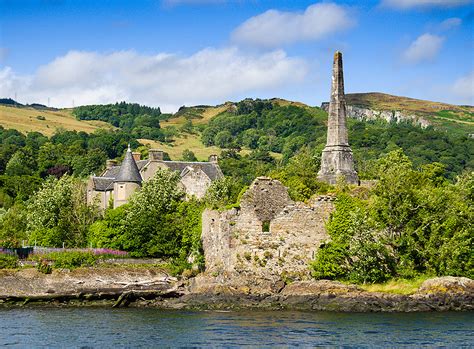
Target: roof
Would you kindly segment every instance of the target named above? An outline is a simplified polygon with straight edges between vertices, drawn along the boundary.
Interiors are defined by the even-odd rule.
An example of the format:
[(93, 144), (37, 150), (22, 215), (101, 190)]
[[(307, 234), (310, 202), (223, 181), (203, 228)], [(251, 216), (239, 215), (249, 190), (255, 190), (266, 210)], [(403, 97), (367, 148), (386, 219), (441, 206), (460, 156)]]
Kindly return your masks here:
[(121, 165), (117, 175), (115, 178), (115, 182), (123, 182), (142, 183), (142, 178), (140, 172), (136, 163), (132, 155), (131, 149), (129, 147), (125, 155), (125, 157)]
[(173, 161), (162, 161), (170, 170), (174, 171), (178, 171), (184, 174), (183, 172), (188, 166), (196, 170), (199, 169), (203, 171), (212, 181), (223, 177), (222, 171), (221, 171), (219, 166), (215, 163), (209, 162), (195, 162)]
[[(127, 157), (129, 153), (128, 150), (124, 160), (120, 166), (115, 166), (108, 169), (99, 177), (92, 177), (95, 191), (104, 191), (113, 190), (113, 182), (131, 182), (142, 183), (140, 172), (150, 161), (148, 160), (140, 160), (135, 162), (130, 152), (131, 159)], [(163, 161), (162, 163), (171, 170), (179, 172), (181, 177), (185, 176), (189, 171), (188, 167), (196, 170), (201, 169), (208, 177), (212, 181), (223, 177), (223, 174), (218, 164), (211, 162), (197, 162), (175, 161)], [(131, 160), (135, 164), (136, 172), (132, 167)], [(125, 163), (126, 168), (122, 169)], [(128, 178), (127, 180), (123, 180), (122, 178)]]
[(113, 188), (113, 183), (115, 178), (107, 177), (92, 177), (93, 184), (96, 191), (105, 191), (112, 190)]

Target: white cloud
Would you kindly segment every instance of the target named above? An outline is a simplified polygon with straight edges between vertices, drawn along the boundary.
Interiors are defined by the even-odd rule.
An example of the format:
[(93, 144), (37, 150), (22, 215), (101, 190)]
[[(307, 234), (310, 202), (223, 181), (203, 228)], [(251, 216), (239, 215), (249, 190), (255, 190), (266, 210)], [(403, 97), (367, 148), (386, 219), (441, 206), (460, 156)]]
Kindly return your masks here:
[(472, 3), (472, 0), (382, 0), (381, 5), (383, 6), (400, 9), (407, 9), (419, 7), (443, 7), (447, 8), (460, 6), (465, 5)]
[(427, 33), (420, 36), (413, 42), (409, 46), (402, 55), (402, 58), (404, 62), (413, 64), (434, 59), (436, 57), (442, 46), (444, 39), (443, 37), (438, 36)]
[(239, 26), (232, 34), (232, 38), (235, 42), (264, 47), (275, 47), (282, 45), (300, 41), (317, 40), (329, 34), (346, 29), (352, 26), (354, 22), (345, 8), (331, 3), (319, 3), (310, 6), (303, 12), (284, 12), (276, 10), (270, 10), (249, 19)]
[(123, 100), (161, 107), (166, 111), (175, 111), (180, 105), (186, 105), (221, 102), (243, 94), (277, 88), (303, 80), (307, 73), (307, 64), (301, 59), (287, 56), (284, 51), (278, 50), (259, 55), (248, 55), (235, 48), (214, 49), (208, 48), (186, 57), (169, 54), (160, 54), (152, 56), (141, 55), (133, 51), (123, 51), (106, 54), (92, 52), (72, 51), (39, 68), (33, 76), (19, 76), (7, 67), (0, 71), (0, 97), (10, 97), (17, 91), (19, 101), (44, 103), (51, 97), (51, 105), (60, 107), (71, 106), (73, 99), (77, 105), (114, 102)]
[(453, 85), (451, 89), (453, 93), (461, 102), (465, 104), (474, 105), (474, 71), (467, 75), (456, 80)]
[(462, 21), (460, 18), (459, 18), (453, 17), (455, 18), (449, 18), (440, 23), (439, 28), (444, 31), (452, 29), (461, 25)]

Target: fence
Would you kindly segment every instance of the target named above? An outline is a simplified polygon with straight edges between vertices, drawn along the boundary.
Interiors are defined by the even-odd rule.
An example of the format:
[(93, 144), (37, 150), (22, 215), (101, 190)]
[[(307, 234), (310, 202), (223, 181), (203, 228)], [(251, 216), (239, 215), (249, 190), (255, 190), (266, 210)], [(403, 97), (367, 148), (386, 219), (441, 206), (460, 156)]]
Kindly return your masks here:
[(38, 247), (33, 247), (9, 248), (4, 248), (0, 247), (0, 253), (8, 254), (13, 255), (17, 255), (21, 259), (27, 259), (31, 255), (42, 255), (57, 252), (57, 253), (72, 252), (78, 252), (91, 253), (95, 255), (109, 255), (119, 257), (125, 257), (129, 254), (124, 251), (110, 249), (104, 248), (60, 248)]

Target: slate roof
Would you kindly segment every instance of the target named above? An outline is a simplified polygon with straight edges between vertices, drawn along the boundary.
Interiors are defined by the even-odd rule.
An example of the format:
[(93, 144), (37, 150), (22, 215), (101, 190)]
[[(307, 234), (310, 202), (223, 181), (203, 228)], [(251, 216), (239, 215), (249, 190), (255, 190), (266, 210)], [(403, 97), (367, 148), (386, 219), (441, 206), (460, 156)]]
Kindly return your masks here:
[(112, 190), (113, 188), (113, 183), (115, 179), (116, 178), (106, 177), (92, 177), (94, 188), (97, 191), (103, 191)]
[(162, 161), (170, 170), (174, 171), (178, 171), (184, 175), (183, 170), (185, 170), (188, 166), (195, 169), (200, 169), (213, 181), (222, 177), (224, 177), (218, 165), (214, 163), (208, 162), (195, 162), (173, 161)]
[(115, 178), (115, 182), (125, 182), (142, 183), (142, 178), (140, 172), (136, 163), (132, 155), (132, 153), (129, 146), (124, 159), (121, 165), (117, 175)]
[[(163, 161), (162, 163), (172, 171), (178, 171), (183, 178), (188, 172), (187, 168), (190, 167), (196, 170), (200, 169), (213, 181), (223, 177), (223, 174), (218, 164), (210, 162), (196, 162), (174, 161)], [(104, 191), (113, 190), (113, 185), (114, 181), (120, 181), (119, 176), (121, 169), (127, 158), (127, 154), (121, 166), (115, 166), (107, 170), (99, 177), (92, 177), (95, 191)], [(140, 179), (140, 184), (141, 180), (140, 172), (145, 165), (149, 163), (149, 160), (140, 160), (135, 162), (132, 158), (136, 165)], [(138, 180), (136, 173), (132, 175)], [(129, 173), (129, 169), (122, 172)]]

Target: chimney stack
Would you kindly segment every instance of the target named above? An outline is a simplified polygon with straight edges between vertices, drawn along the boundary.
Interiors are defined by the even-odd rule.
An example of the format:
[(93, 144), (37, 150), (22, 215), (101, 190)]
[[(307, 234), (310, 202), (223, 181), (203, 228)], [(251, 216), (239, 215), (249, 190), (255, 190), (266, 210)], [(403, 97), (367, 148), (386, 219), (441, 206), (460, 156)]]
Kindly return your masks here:
[(141, 159), (141, 153), (139, 152), (132, 152), (133, 159), (136, 161), (142, 160)]
[(152, 161), (163, 161), (163, 157), (164, 157), (163, 151), (156, 149), (150, 149), (149, 152), (149, 160)]
[(217, 165), (218, 161), (218, 156), (214, 154), (213, 154), (209, 156), (208, 161), (211, 163), (216, 163)]

